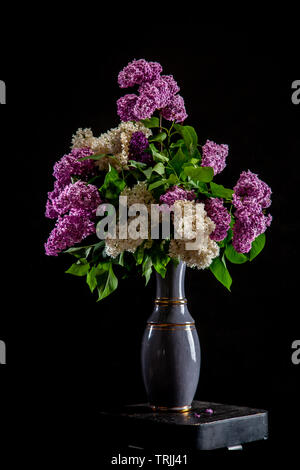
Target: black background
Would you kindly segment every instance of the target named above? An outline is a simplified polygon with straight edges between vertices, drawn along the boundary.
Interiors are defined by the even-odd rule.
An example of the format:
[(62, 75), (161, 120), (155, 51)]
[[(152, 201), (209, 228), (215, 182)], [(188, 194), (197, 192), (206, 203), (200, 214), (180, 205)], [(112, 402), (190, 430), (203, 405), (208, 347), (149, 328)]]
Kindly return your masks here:
[[(54, 50), (49, 45), (40, 56), (37, 45), (18, 55), (18, 67), (5, 69), (0, 78), (7, 83), (7, 105), (0, 108), (4, 143), (2, 180), (9, 183), (3, 198), (3, 273), (7, 280), (3, 294), (0, 337), (7, 343), (7, 366), (1, 366), (2, 412), (9, 409), (10, 437), (27, 435), (27, 421), (16, 424), (15, 409), (25, 411), (39, 436), (39, 443), (46, 444), (48, 455), (54, 455), (58, 444), (69, 455), (76, 455), (88, 441), (99, 463), (109, 457), (98, 442), (99, 430), (95, 422), (97, 411), (109, 402), (132, 403), (146, 401), (140, 370), (140, 343), (147, 318), (151, 312), (156, 287), (153, 279), (145, 289), (144, 280), (136, 277), (120, 282), (117, 292), (98, 304), (83, 280), (63, 273), (73, 260), (65, 256), (51, 258), (44, 255), (43, 245), (53, 225), (44, 215), (47, 193), (53, 187), (52, 166), (63, 154), (68, 152), (72, 135), (80, 127), (92, 127), (95, 136), (119, 124), (115, 102), (125, 91), (118, 88), (117, 77), (119, 70), (135, 57), (161, 62), (165, 74), (173, 74), (181, 89), (189, 116), (186, 123), (194, 126), (203, 145), (207, 139), (230, 145), (227, 166), (216, 182), (232, 188), (242, 171), (250, 169), (270, 185), (273, 191), (271, 211), (273, 222), (267, 233), (267, 245), (257, 259), (244, 265), (228, 265), (233, 279), (231, 294), (215, 280), (210, 272), (187, 270), (186, 291), (190, 311), (196, 322), (202, 350), (202, 367), (196, 399), (263, 408), (270, 411), (270, 439), (250, 451), (269, 455), (280, 450), (287, 452), (294, 448), (299, 438), (299, 367), (291, 363), (291, 343), (299, 337), (298, 271), (300, 108), (291, 102), (291, 84), (298, 77), (288, 44), (269, 48), (269, 41), (254, 50), (239, 45), (235, 36), (230, 44), (221, 41), (211, 46), (208, 40), (191, 47), (138, 46), (138, 41), (99, 50), (97, 55), (84, 48), (74, 57), (63, 44)], [(34, 450), (35, 436), (26, 451)]]

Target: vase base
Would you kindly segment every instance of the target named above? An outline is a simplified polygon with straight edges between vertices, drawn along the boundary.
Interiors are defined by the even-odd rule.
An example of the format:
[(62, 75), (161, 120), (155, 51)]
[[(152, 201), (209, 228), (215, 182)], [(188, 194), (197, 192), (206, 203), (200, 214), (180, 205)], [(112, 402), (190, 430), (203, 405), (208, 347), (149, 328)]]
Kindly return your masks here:
[(158, 411), (167, 412), (180, 412), (182, 413), (187, 412), (191, 409), (191, 405), (188, 405), (180, 407), (174, 407), (158, 406), (150, 405), (151, 409), (156, 412)]

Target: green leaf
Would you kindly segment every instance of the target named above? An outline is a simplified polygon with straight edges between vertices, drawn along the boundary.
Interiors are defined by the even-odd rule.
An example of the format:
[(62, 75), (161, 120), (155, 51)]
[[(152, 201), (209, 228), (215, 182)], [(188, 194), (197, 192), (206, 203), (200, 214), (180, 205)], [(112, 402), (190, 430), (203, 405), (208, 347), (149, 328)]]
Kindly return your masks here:
[(71, 254), (76, 253), (84, 249), (86, 247), (70, 247), (72, 248), (68, 248), (68, 249), (63, 251), (63, 253), (67, 253)]
[(188, 176), (190, 176), (193, 180), (202, 182), (206, 183), (211, 181), (212, 180), (214, 175), (213, 168), (209, 167), (196, 167), (198, 168), (190, 167), (185, 167), (184, 169), (184, 173)]
[(169, 160), (169, 158), (162, 154), (158, 152), (154, 144), (153, 143), (149, 145), (154, 161), (158, 162), (162, 162), (162, 163), (170, 161)]
[(85, 258), (87, 259), (92, 250), (92, 246), (88, 247), (85, 251)]
[(146, 279), (146, 285), (147, 285), (150, 279), (152, 272), (152, 261), (150, 256), (148, 255), (146, 255), (142, 265), (142, 273), (145, 277)]
[(149, 180), (151, 178), (152, 172), (153, 171), (152, 167), (150, 167), (145, 170), (143, 170), (144, 175), (145, 175), (147, 180)]
[(224, 198), (225, 199), (230, 200), (232, 197), (234, 191), (228, 188), (226, 188), (222, 185), (217, 184), (213, 182), (211, 182), (210, 185), (211, 192), (214, 197)]
[(184, 140), (182, 139), (180, 139), (175, 142), (171, 143), (170, 148), (171, 149), (180, 147), (184, 144)]
[(265, 245), (266, 239), (265, 233), (264, 233), (255, 238), (256, 239), (252, 242), (252, 246), (250, 252), (250, 256), (249, 258), (251, 262), (260, 252), (261, 252)]
[[(203, 194), (207, 197), (211, 197), (212, 196), (210, 192), (208, 191), (208, 187), (206, 183), (202, 183), (198, 181), (196, 182), (192, 180), (190, 181), (188, 181), (188, 185), (197, 190), (202, 194)], [(186, 179), (187, 177), (184, 172), (182, 175), (181, 173), (181, 177), (183, 180), (183, 176), (184, 174)]]
[(149, 188), (149, 192), (150, 191), (156, 188), (165, 184), (166, 180), (165, 179), (161, 179), (149, 185), (148, 190)]
[(155, 172), (159, 174), (159, 175), (163, 175), (165, 172), (165, 165), (164, 167), (163, 163), (160, 162), (156, 164), (153, 168), (153, 172)]
[(142, 171), (148, 166), (144, 163), (133, 160), (129, 160), (130, 166), (141, 170)]
[(141, 245), (140, 245), (135, 252), (134, 255), (136, 261), (136, 265), (138, 265), (142, 264), (144, 256), (144, 247)]
[(100, 247), (104, 246), (105, 242), (103, 240), (99, 242), (98, 243), (86, 246), (81, 246), (68, 248), (68, 249), (63, 251), (63, 253), (67, 253), (72, 255), (77, 258), (88, 258), (88, 257), (92, 250), (93, 255), (98, 251)]
[(167, 136), (168, 135), (164, 132), (162, 132), (160, 133), (155, 136), (153, 136), (149, 138), (149, 142), (161, 142), (165, 140)]
[(176, 172), (178, 176), (185, 162), (186, 164), (189, 160), (189, 156), (184, 153), (182, 149), (183, 148), (179, 148), (177, 152), (170, 162), (170, 165), (175, 172)]
[(72, 254), (78, 253), (82, 251), (82, 252), (89, 248), (90, 248), (94, 245), (87, 245), (89, 246), (84, 246), (72, 247), (67, 249), (63, 251), (63, 253), (67, 253)]
[(85, 276), (89, 270), (90, 266), (89, 263), (85, 262), (81, 262), (83, 261), (81, 260), (76, 263), (72, 264), (70, 268), (66, 271), (65, 272), (73, 275), (80, 276)]
[(197, 147), (193, 153), (193, 159), (197, 159), (197, 160), (201, 159), (201, 154), (198, 147)]
[(109, 157), (114, 158), (114, 156), (106, 154), (102, 154), (102, 153), (100, 154), (96, 154), (81, 158), (78, 159), (78, 161), (91, 160), (98, 160), (104, 157)]
[(102, 300), (116, 290), (118, 286), (118, 280), (113, 271), (112, 262), (107, 263), (101, 263), (101, 266), (98, 265), (97, 268), (102, 273), (97, 277), (98, 295), (98, 301)]
[(124, 189), (125, 185), (125, 180), (121, 179), (118, 172), (115, 168), (110, 165), (109, 166), (109, 172), (106, 174), (104, 182), (101, 188), (100, 189), (105, 198), (115, 200), (117, 199), (121, 191)]
[(170, 185), (173, 185), (177, 183), (178, 182), (178, 178), (173, 172), (168, 178), (166, 182)]
[(151, 257), (154, 269), (160, 274), (162, 278), (164, 278), (166, 274), (166, 267), (169, 262), (171, 258), (163, 253), (153, 253)]
[(237, 264), (242, 264), (248, 261), (248, 256), (242, 253), (238, 253), (234, 248), (232, 244), (231, 243), (226, 246), (225, 253), (226, 258), (232, 263)]
[(124, 259), (124, 253), (126, 252), (122, 251), (124, 252), (120, 253), (117, 264), (118, 264), (123, 267), (125, 266)]
[(165, 244), (165, 241), (161, 242), (154, 242), (151, 249), (150, 254), (152, 262), (152, 264), (155, 270), (164, 278), (166, 274), (166, 268), (171, 258), (168, 256), (166, 248), (168, 245)]
[(152, 118), (149, 118), (142, 120), (141, 121), (146, 128), (156, 128), (160, 127), (160, 125), (159, 118), (155, 117), (150, 117)]
[[(188, 133), (189, 135), (190, 143), (188, 147), (186, 140), (185, 142), (191, 154), (194, 155), (194, 154), (197, 149), (198, 142), (198, 138), (197, 134), (195, 130), (192, 126), (184, 126), (184, 133)], [(183, 137), (184, 138), (185, 138), (184, 134)]]
[(183, 138), (186, 146), (192, 156), (197, 149), (198, 142), (198, 138), (197, 134), (195, 130), (192, 126), (184, 126), (177, 124), (175, 124), (175, 128), (180, 134)]
[(190, 162), (193, 166), (194, 165), (198, 166), (199, 164), (199, 158), (191, 158)]
[(93, 266), (87, 274), (87, 276), (86, 281), (92, 293), (94, 290), (97, 286), (96, 271), (97, 271), (95, 266)]
[(218, 257), (212, 261), (212, 262), (210, 266), (211, 271), (219, 282), (221, 282), (230, 292), (230, 288), (232, 283), (232, 279), (226, 266), (224, 259), (222, 260)]
[(93, 255), (101, 248), (105, 245), (105, 241), (103, 240), (101, 240), (101, 241), (97, 243), (94, 245), (92, 245), (93, 249)]

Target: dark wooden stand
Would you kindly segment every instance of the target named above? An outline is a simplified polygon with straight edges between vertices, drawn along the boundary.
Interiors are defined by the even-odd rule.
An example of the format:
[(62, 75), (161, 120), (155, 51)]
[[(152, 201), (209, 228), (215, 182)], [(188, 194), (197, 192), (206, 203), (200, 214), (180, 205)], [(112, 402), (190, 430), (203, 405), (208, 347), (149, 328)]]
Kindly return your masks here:
[[(112, 439), (115, 444), (120, 443), (133, 447), (144, 449), (163, 449), (161, 448), (196, 450), (210, 450), (223, 448), (234, 449), (241, 449), (243, 444), (265, 439), (268, 435), (268, 418), (267, 411), (243, 407), (206, 402), (194, 401), (191, 410), (185, 413), (163, 412), (154, 412), (145, 404), (127, 406), (120, 409), (111, 409), (100, 412), (101, 426), (105, 431), (107, 439)], [(205, 409), (212, 409), (214, 414), (208, 414)]]

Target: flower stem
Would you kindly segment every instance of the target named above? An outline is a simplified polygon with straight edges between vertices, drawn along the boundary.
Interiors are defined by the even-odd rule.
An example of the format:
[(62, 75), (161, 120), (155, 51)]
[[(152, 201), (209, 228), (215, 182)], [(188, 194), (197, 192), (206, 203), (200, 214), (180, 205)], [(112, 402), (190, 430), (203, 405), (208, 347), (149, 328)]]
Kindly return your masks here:
[[(160, 111), (159, 116), (159, 120), (160, 130), (160, 134), (162, 131), (162, 115)], [(162, 153), (163, 148), (163, 144), (161, 141), (160, 146), (160, 150)]]

